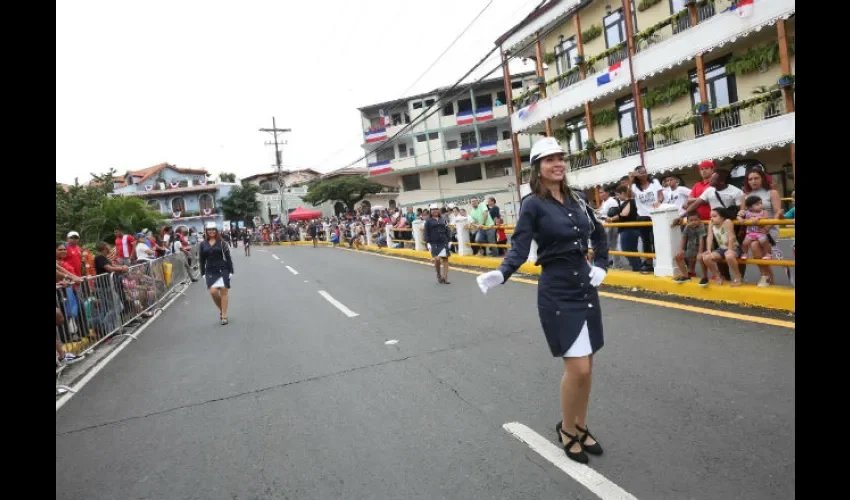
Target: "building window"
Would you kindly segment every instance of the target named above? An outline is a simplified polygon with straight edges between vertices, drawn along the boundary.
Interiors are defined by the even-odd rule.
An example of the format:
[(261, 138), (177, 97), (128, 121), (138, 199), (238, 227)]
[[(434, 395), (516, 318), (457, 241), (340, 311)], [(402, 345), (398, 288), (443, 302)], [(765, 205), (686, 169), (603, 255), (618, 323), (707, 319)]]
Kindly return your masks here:
[(509, 130), (506, 130), (502, 132), (502, 139), (505, 140), (510, 139), (511, 133)]
[(439, 139), (439, 133), (435, 132), (433, 132), (428, 134), (428, 139), (431, 140), (435, 140)]
[(460, 113), (464, 111), (468, 111), (472, 110), (472, 103), (471, 99), (462, 99), (457, 101), (457, 112)]
[(485, 165), (485, 170), (486, 178), (489, 179), (509, 176), (513, 175), (512, 160), (508, 159), (490, 162)]
[(497, 102), (502, 104), (506, 104), (506, 96), (505, 91), (501, 91), (497, 92), (496, 97)]
[(405, 158), (408, 156), (407, 149), (407, 145), (405, 144), (399, 144), (398, 147), (398, 157), (401, 158)]
[(205, 193), (199, 196), (199, 207), (203, 214), (203, 210), (208, 209), (212, 210), (216, 207), (212, 195)]
[(564, 40), (555, 46), (556, 66), (557, 74), (560, 75), (566, 72), (575, 65), (575, 59), (578, 55), (578, 50), (575, 36)]
[(433, 105), (435, 102), (435, 100), (433, 99), (426, 99), (424, 102), (425, 107), (429, 107)]
[(402, 186), (405, 191), (410, 191), (417, 190), (421, 189), (420, 179), (420, 175), (418, 173), (402, 176)]
[(450, 150), (459, 148), (458, 147), (458, 141), (456, 140), (451, 140), (446, 142), (446, 149)]
[(485, 95), (475, 96), (475, 108), (478, 109), (486, 107), (492, 107), (493, 104), (492, 95), (489, 94)]
[(572, 154), (585, 149), (584, 145), (588, 138), (588, 133), (584, 114), (567, 121), (565, 126), (572, 131), (567, 143), (567, 150)]
[[(714, 2), (706, 2), (697, 6), (697, 18), (699, 23), (700, 23), (715, 15), (716, 11)], [(676, 18), (672, 26), (673, 34), (676, 34), (691, 27), (690, 19), (690, 15), (684, 15)], [(686, 9), (686, 0), (670, 0), (670, 9), (671, 15)]]
[(277, 184), (270, 181), (264, 181), (260, 183), (260, 192), (264, 194), (271, 193), (275, 193), (279, 190)]
[(470, 132), (465, 132), (461, 133), (461, 147), (470, 146), (477, 146), (476, 136), (474, 131)]
[[(603, 20), (606, 44), (606, 48), (611, 48), (626, 41), (626, 35), (627, 33), (624, 15), (621, 8), (606, 16)], [(623, 48), (608, 56), (608, 62), (610, 66), (627, 58), (628, 54), (626, 45)], [(638, 33), (638, 28), (634, 1), (632, 0), (633, 28), (635, 33)]]
[[(710, 64), (706, 65), (706, 88), (709, 100), (710, 108), (725, 107), (738, 100), (735, 74), (727, 74), (725, 70), (726, 57), (721, 61), (715, 61)], [(740, 115), (738, 110), (733, 110), (711, 120), (712, 133), (724, 130), (740, 125)], [(689, 74), (691, 82), (696, 83), (691, 98), (694, 105), (701, 101), (696, 70), (692, 70)], [(702, 120), (696, 120), (696, 132), (699, 137), (704, 134)]]
[(395, 159), (394, 152), (394, 148), (383, 148), (376, 151), (376, 159), (378, 162), (390, 160), (391, 161)]
[(438, 176), (441, 176), (448, 175), (448, 168), (440, 168), (442, 169), (438, 169), (437, 172)]
[(421, 134), (416, 136), (417, 142), (425, 142), (427, 139), (426, 134)]
[[(621, 147), (621, 157), (631, 156), (639, 153), (638, 140), (637, 135), (638, 129), (634, 99), (630, 96), (616, 101), (618, 116), (618, 125), (620, 138), (627, 138), (631, 137), (633, 138)], [(643, 117), (645, 130), (651, 130), (651, 125), (649, 111), (643, 108)], [(647, 149), (652, 149), (651, 136), (647, 136)]]
[(394, 126), (402, 125), (401, 124), (401, 114), (399, 113), (394, 113), (396, 114), (392, 114), (391, 119)]
[(185, 203), (183, 199), (178, 197), (179, 198), (176, 198), (172, 199), (171, 204), (172, 212), (184, 212), (186, 211), (185, 207)]
[(522, 80), (514, 80), (516, 81), (512, 81), (511, 85), (512, 89), (521, 89), (523, 88), (523, 84)]
[(422, 102), (420, 101), (418, 101), (413, 103), (412, 107), (414, 110), (417, 109), (422, 109)]
[(456, 182), (457, 184), (482, 180), (482, 173), (480, 164), (471, 165), (455, 167)]
[(160, 201), (156, 200), (150, 200), (149, 199), (148, 204), (149, 209), (158, 213), (162, 213), (162, 207)]
[(378, 118), (371, 118), (370, 121), (370, 127), (373, 129), (377, 129), (382, 127), (383, 125), (383, 121), (381, 117), (376, 117)]
[(480, 135), (482, 144), (497, 142), (498, 138), (498, 133), (496, 127), (490, 127), (488, 128), (484, 128), (480, 129)]
[(454, 115), (454, 104), (450, 102), (443, 107), (442, 115), (445, 116), (449, 116)]

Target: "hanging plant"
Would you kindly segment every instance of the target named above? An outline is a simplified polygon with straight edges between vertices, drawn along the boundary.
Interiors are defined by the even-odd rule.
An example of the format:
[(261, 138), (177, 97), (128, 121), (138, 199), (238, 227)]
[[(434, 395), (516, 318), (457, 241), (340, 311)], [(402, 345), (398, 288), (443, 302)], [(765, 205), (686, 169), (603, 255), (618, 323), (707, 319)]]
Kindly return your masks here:
[(693, 106), (693, 112), (700, 115), (704, 114), (708, 112), (709, 108), (708, 104), (703, 102), (699, 102)]
[(771, 42), (754, 47), (741, 54), (731, 57), (725, 68), (728, 73), (733, 73), (742, 75), (756, 71), (764, 71), (772, 65), (779, 62), (779, 47), (778, 42)]
[(603, 127), (617, 122), (618, 118), (617, 112), (616, 108), (612, 107), (613, 108), (603, 109), (598, 111), (592, 114), (591, 120), (593, 125), (596, 126)]
[(650, 109), (662, 104), (669, 105), (678, 98), (689, 95), (695, 85), (686, 77), (676, 79), (672, 80), (661, 86), (648, 91), (643, 99), (643, 108)]
[(642, 0), (638, 3), (637, 8), (637, 10), (641, 12), (642, 12), (659, 3), (660, 3), (661, 0)]
[(596, 147), (596, 142), (592, 139), (587, 139), (585, 142), (584, 147), (585, 145), (585, 150), (590, 150)]
[(554, 53), (545, 53), (543, 57), (543, 62), (548, 65), (551, 65), (555, 63), (556, 59), (556, 57)]
[(573, 132), (571, 128), (565, 126), (554, 131), (554, 137), (560, 142), (569, 142), (572, 136)]
[(591, 27), (586, 30), (582, 32), (582, 43), (588, 43), (602, 35), (602, 27), (598, 25), (591, 25)]

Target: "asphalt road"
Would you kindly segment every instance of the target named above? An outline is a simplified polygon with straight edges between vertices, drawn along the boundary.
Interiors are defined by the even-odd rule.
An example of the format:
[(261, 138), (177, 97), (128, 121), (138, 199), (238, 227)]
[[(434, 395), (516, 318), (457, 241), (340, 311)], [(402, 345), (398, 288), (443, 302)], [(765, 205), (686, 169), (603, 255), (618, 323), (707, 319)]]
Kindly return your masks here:
[[(106, 499), (598, 499), (594, 493), (501, 428), (506, 422), (520, 422), (555, 443), (561, 363), (550, 356), (536, 314), (536, 285), (513, 282), (482, 296), (471, 274), (452, 272), (450, 286), (436, 285), (433, 267), (331, 248), (288, 247), (254, 248), (251, 258), (243, 258), (241, 245), (236, 255), (229, 326), (219, 327), (217, 313), (201, 284), (196, 284), (56, 413), (56, 499)], [(606, 452), (589, 463), (594, 470), (638, 499), (791, 499), (795, 497), (795, 336), (790, 329), (603, 297), (607, 346), (596, 357), (589, 423)], [(350, 318), (318, 293), (322, 291), (358, 315)]]

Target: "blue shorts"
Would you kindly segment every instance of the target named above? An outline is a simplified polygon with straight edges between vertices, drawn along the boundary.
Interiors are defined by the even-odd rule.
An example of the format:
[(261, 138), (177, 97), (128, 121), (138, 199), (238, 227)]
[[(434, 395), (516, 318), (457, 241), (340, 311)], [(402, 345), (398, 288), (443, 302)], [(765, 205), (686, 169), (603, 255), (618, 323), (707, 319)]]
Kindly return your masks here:
[[(722, 258), (724, 259), (726, 258), (725, 253), (726, 253), (728, 249), (724, 248), (718, 248), (711, 253), (718, 255)], [(740, 258), (742, 254), (741, 248), (737, 248), (733, 251), (736, 253), (736, 258)]]

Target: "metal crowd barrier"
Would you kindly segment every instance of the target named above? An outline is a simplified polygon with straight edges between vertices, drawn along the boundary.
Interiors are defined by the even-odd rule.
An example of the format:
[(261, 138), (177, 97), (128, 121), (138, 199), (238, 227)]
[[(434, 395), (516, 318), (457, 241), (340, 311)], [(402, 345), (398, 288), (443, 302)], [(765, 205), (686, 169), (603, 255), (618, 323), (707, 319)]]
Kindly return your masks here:
[[(117, 336), (126, 336), (132, 339), (136, 338), (132, 333), (125, 333), (126, 327), (144, 316), (149, 318), (151, 312), (160, 306), (166, 298), (172, 297), (174, 293), (183, 293), (191, 278), (191, 270), (185, 255), (178, 253), (133, 265), (126, 272), (101, 274), (87, 277), (80, 283), (68, 285), (57, 285), (55, 298), (57, 307), (64, 316), (64, 324), (56, 326), (56, 338), (63, 351), (79, 357), (86, 356), (103, 343)], [(197, 244), (191, 251), (193, 265), (197, 265)], [(57, 379), (67, 365), (59, 362), (56, 372)], [(57, 386), (57, 390), (72, 391), (67, 386)]]

